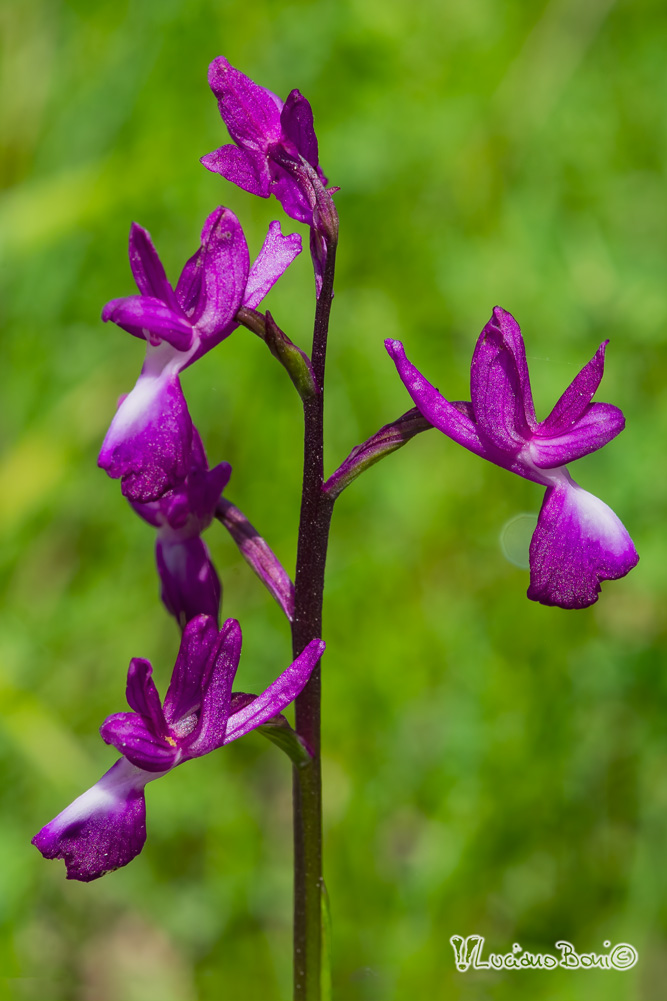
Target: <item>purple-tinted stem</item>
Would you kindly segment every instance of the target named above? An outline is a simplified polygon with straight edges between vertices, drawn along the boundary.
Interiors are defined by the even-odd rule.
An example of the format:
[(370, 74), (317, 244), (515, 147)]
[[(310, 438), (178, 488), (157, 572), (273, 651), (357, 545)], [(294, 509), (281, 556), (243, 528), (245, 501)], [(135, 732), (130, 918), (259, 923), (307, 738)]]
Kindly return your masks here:
[[(296, 732), (305, 742), (313, 757), (308, 765), (294, 769), (293, 790), (294, 812), (294, 996), (297, 1001), (319, 1001), (321, 994), (323, 889), (320, 733), (321, 705), (321, 668), (318, 664), (296, 702)], [(333, 291), (336, 244), (332, 241), (328, 247), (322, 286), (317, 302), (313, 338), (312, 363), (317, 392), (304, 401), (304, 470), (295, 580), (295, 607), (292, 628), (293, 650), (297, 656), (312, 639), (322, 636), (322, 612), (325, 566), (333, 500), (323, 493), (323, 392), (328, 328)]]

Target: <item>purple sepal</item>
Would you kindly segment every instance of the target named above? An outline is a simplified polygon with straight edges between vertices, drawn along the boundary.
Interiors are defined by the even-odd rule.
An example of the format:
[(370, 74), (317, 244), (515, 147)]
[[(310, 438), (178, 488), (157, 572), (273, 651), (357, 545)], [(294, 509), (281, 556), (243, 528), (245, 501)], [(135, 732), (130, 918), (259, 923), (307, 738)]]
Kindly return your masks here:
[(112, 745), (134, 765), (145, 771), (163, 773), (171, 769), (177, 763), (180, 756), (174, 740), (169, 736), (161, 738), (147, 719), (135, 713), (122, 712), (109, 716), (99, 730), (105, 743)]
[(128, 670), (126, 690), (126, 697), (129, 705), (135, 712), (146, 718), (154, 731), (162, 736), (168, 736), (168, 730), (157, 689), (152, 677), (152, 666), (149, 661), (142, 658), (132, 658)]
[(123, 494), (130, 500), (148, 502), (158, 498), (187, 475), (192, 437), (192, 424), (178, 376), (164, 371), (156, 375), (146, 369), (146, 365), (134, 388), (122, 401), (105, 437), (97, 463), (113, 478), (121, 478)]
[(279, 222), (274, 221), (270, 225), (262, 247), (250, 270), (244, 294), (243, 305), (248, 308), (255, 309), (282, 275), (301, 252), (301, 238), (299, 234), (290, 234), (283, 236)]
[(558, 467), (598, 450), (615, 438), (625, 428), (625, 419), (621, 410), (614, 405), (602, 403), (595, 403), (588, 406), (583, 415), (574, 422), (571, 428), (559, 434), (553, 433), (543, 437), (540, 429), (532, 438), (529, 445), (530, 456), (535, 465), (543, 469)]
[(536, 422), (524, 345), (518, 324), (511, 315), (497, 306), (478, 339), (471, 366), (471, 402), (449, 402), (409, 361), (399, 340), (384, 342), (411, 397), (425, 418), (442, 432), (477, 455), (548, 488), (530, 551), (531, 582), (528, 597), (541, 603), (569, 608), (586, 607), (597, 600), (601, 580), (621, 578), (636, 564), (638, 558), (630, 537), (616, 515), (601, 501), (582, 490), (571, 480), (565, 464), (599, 449), (621, 432), (625, 422), (621, 410), (609, 404), (591, 402), (603, 374), (605, 342), (573, 381), (544, 422)]
[(237, 739), (273, 718), (292, 702), (303, 689), (324, 651), (326, 643), (316, 639), (311, 641), (293, 663), (262, 694), (230, 716), (224, 741), (225, 745)]
[(639, 558), (628, 532), (615, 514), (604, 502), (581, 488), (569, 476), (561, 483), (547, 488), (530, 548), (530, 582), (528, 597), (541, 603), (570, 609), (587, 607), (597, 601), (601, 589), (600, 582), (624, 577), (637, 563)]
[(200, 158), (201, 162), (209, 171), (220, 174), (225, 179), (251, 194), (266, 198), (270, 195), (271, 176), (264, 156), (232, 145), (226, 145)]
[(224, 57), (220, 56), (212, 61), (208, 70), (208, 84), (218, 100), (219, 110), (233, 141), (242, 148), (263, 151), (269, 142), (279, 142), (282, 132), (280, 117), (282, 102), (273, 94), (233, 67)]
[[(298, 90), (294, 89), (289, 94), (280, 114), (280, 120), (283, 136), (292, 142), (294, 146), (304, 158), (308, 162), (315, 168), (319, 170), (319, 158), (317, 137), (314, 128), (313, 112), (310, 103)], [(327, 184), (327, 179), (320, 170), (320, 178), (324, 186)]]
[(129, 250), (130, 264), (134, 279), (142, 296), (152, 296), (161, 301), (169, 308), (175, 312), (179, 312), (179, 305), (171, 285), (167, 279), (163, 266), (147, 230), (135, 223), (132, 223), (129, 240)]
[(146, 829), (144, 788), (147, 782), (159, 776), (141, 771), (125, 759), (121, 759), (90, 789), (81, 795), (33, 838), (32, 842), (46, 859), (63, 859), (67, 869), (67, 878), (88, 882), (127, 864), (141, 852), (146, 839)]
[(186, 352), (192, 345), (194, 336), (192, 325), (154, 297), (137, 295), (113, 300), (104, 306), (101, 317), (104, 322), (110, 321), (137, 337), (145, 340), (154, 345), (158, 345), (163, 340), (171, 344), (176, 350)]
[(199, 536), (179, 541), (169, 541), (158, 538), (156, 542), (156, 562), (161, 585), (161, 600), (183, 629), (192, 618), (200, 614), (210, 615), (217, 621), (219, 617), (222, 593), (220, 581), (212, 562), (207, 546)]

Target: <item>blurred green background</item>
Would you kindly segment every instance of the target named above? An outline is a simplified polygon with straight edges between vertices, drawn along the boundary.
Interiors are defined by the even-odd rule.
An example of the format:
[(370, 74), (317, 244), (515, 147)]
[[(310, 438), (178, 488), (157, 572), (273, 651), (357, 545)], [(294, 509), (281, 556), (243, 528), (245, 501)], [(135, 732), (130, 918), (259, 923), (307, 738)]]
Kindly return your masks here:
[[(281, 206), (243, 193), (200, 167), (197, 158), (228, 140), (205, 79), (208, 62), (219, 53), (283, 97), (296, 86), (313, 102), (323, 167), (340, 192), (341, 240), (328, 369), (328, 472), (358, 443), (411, 405), (382, 346), (384, 336), (402, 337), (413, 360), (452, 398), (467, 398), (469, 361), (476, 337), (496, 303), (513, 311), (523, 328), (540, 418), (604, 338), (611, 338), (601, 398), (622, 406), (628, 430), (604, 450), (575, 464), (574, 477), (616, 509), (636, 541), (642, 561), (627, 579), (606, 585), (597, 606), (570, 614), (526, 601), (527, 572), (507, 561), (499, 540), (509, 519), (539, 510), (542, 491), (429, 432), (372, 470), (341, 497), (334, 518), (327, 583), (324, 737), (326, 876), (333, 910), (334, 996), (338, 1001), (655, 999), (667, 997), (667, 679), (664, 672), (667, 559), (665, 199), (667, 13), (663, 0), (421, 0), (302, 0), (4, 0), (2, 7), (2, 317), (0, 509), (2, 608), (0, 619), (1, 755), (0, 953), (3, 997), (31, 1001), (283, 1001), (291, 995), (291, 773), (280, 752), (255, 734), (147, 788), (149, 844), (129, 867), (88, 886), (65, 881), (63, 864), (41, 860), (29, 838), (115, 760), (96, 732), (105, 716), (122, 709), (129, 657), (149, 657), (164, 692), (178, 644), (177, 630), (157, 599), (152, 534), (95, 464), (118, 395), (132, 387), (143, 357), (140, 343), (98, 319), (105, 300), (134, 292), (125, 245), (132, 218), (149, 228), (172, 279), (197, 245), (203, 219), (220, 202), (239, 214), (254, 254)], [(234, 469), (229, 492), (292, 570), (294, 563), (301, 453), (300, 407), (291, 385), (259, 340), (241, 329), (184, 375), (185, 389), (212, 462), (229, 460)], [(263, 688), (291, 659), (286, 625), (219, 525), (206, 535), (225, 584), (225, 613), (239, 618), (246, 636), (238, 686)], [(599, 953), (605, 940), (633, 943), (641, 958), (632, 971), (456, 973), (449, 936), (485, 935), (487, 951), (552, 951), (558, 938)], [(312, 274), (305, 254), (266, 301), (285, 330), (307, 348), (313, 310)]]

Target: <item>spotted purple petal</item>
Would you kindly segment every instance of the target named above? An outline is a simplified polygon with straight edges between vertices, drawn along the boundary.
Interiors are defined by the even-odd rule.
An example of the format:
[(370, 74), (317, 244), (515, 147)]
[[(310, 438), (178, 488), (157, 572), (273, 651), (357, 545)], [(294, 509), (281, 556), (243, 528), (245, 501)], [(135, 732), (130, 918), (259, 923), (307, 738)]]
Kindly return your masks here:
[(530, 585), (527, 597), (547, 605), (555, 605), (565, 608), (584, 608), (597, 601), (602, 581), (618, 579), (628, 573), (638, 562), (638, 556), (629, 534), (614, 512), (603, 502), (577, 485), (566, 473), (560, 483), (547, 489), (530, 547)]
[(46, 859), (64, 859), (67, 869), (67, 878), (88, 882), (125, 865), (141, 852), (146, 839), (144, 788), (146, 783), (159, 776), (138, 769), (125, 759), (121, 759), (90, 789), (80, 796), (37, 834), (32, 841)]

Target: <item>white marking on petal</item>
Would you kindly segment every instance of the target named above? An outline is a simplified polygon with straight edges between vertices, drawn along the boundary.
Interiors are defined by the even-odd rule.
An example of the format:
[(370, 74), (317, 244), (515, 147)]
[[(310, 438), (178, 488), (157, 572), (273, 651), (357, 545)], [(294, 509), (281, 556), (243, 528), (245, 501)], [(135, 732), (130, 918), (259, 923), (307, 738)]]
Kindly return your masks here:
[(581, 488), (573, 482), (568, 491), (568, 505), (576, 508), (581, 535), (597, 540), (609, 552), (615, 555), (620, 555), (625, 552), (628, 546), (629, 538), (627, 531), (622, 523), (610, 507), (597, 497)]
[(165, 772), (153, 773), (145, 771), (133, 765), (123, 757), (92, 787), (77, 798), (48, 825), (49, 835), (59, 834), (72, 825), (93, 816), (101, 814), (112, 814), (123, 810), (129, 795), (144, 788), (147, 783), (167, 773)]

